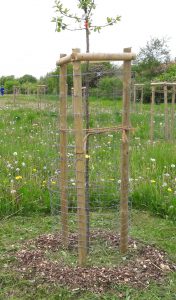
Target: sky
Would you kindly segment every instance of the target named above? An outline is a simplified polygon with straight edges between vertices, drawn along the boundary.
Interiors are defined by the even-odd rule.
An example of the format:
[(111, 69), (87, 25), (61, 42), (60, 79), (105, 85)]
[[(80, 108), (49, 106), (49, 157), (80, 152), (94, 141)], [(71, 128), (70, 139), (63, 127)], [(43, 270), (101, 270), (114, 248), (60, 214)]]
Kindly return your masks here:
[[(39, 78), (47, 73), (55, 70), (57, 60), (59, 59), (60, 53), (70, 54), (73, 48), (80, 48), (81, 52), (85, 52), (85, 31), (70, 32), (64, 31), (58, 34), (55, 30), (56, 25), (50, 21), (55, 15), (54, 0), (0, 0), (0, 76), (4, 76), (13, 75), (17, 78), (26, 74), (29, 74)], [(94, 20), (95, 25), (103, 25), (107, 16), (112, 17), (117, 15), (121, 16), (121, 21), (116, 25), (103, 29), (100, 34), (96, 33), (91, 33), (90, 38), (90, 52), (103, 52), (109, 53), (122, 52), (124, 47), (132, 47), (132, 52), (138, 53), (141, 47), (145, 47), (147, 42), (154, 38), (166, 38), (173, 60), (176, 56), (176, 39), (175, 22), (176, 0), (169, 0), (165, 1), (157, 0), (94, 0), (97, 5)], [(76, 12), (78, 0), (62, 0), (62, 3), (72, 11)]]

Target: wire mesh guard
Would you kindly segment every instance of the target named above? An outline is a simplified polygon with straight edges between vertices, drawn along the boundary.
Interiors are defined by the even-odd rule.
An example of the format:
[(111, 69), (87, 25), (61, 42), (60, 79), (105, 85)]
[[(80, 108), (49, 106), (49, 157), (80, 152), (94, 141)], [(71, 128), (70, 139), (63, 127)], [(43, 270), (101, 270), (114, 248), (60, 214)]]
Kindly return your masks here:
[[(121, 99), (123, 94), (123, 77), (125, 71), (117, 67), (114, 71), (101, 70), (101, 76), (97, 65), (96, 70), (89, 72), (84, 72), (72, 75), (64, 73), (60, 80), (60, 108), (59, 117), (60, 129), (59, 127), (60, 141), (58, 155), (58, 168), (50, 179), (49, 184), (52, 214), (55, 218), (56, 229), (62, 232), (63, 247), (68, 248), (75, 233), (78, 244), (79, 256), (82, 256), (81, 265), (85, 262), (85, 256), (88, 252), (95, 251), (99, 248), (106, 250), (107, 246), (107, 238), (111, 232), (118, 234), (120, 194), (121, 176), (120, 172), (121, 156), (121, 142), (127, 143), (129, 128), (122, 127), (122, 116), (123, 112)], [(115, 89), (111, 88), (107, 91), (103, 92), (102, 86), (102, 78), (106, 78), (107, 74), (112, 80), (116, 79)], [(128, 182), (126, 182), (123, 189), (128, 190)], [(125, 171), (128, 173), (128, 166)], [(73, 86), (69, 83), (73, 81)], [(129, 86), (127, 91), (129, 94)]]

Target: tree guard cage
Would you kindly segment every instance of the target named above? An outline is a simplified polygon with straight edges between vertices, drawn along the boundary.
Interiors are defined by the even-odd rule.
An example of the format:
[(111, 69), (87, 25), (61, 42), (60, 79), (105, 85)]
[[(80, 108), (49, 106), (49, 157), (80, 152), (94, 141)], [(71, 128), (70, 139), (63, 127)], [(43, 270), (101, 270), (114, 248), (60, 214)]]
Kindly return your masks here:
[[(51, 178), (50, 185), (51, 189), (56, 192), (55, 196), (56, 200), (51, 203), (53, 211), (59, 210), (63, 245), (65, 249), (69, 248), (69, 234), (78, 226), (78, 257), (79, 265), (84, 265), (89, 251), (89, 240), (90, 236), (93, 238), (90, 228), (90, 210), (94, 211), (96, 202), (98, 202), (98, 211), (101, 212), (105, 207), (105, 214), (108, 207), (108, 197), (113, 197), (118, 189), (120, 201), (120, 249), (121, 253), (126, 253), (128, 246), (128, 221), (129, 181), (129, 134), (131, 129), (130, 120), (131, 73), (131, 62), (135, 57), (130, 48), (125, 48), (123, 53), (118, 54), (94, 53), (80, 53), (80, 49), (73, 49), (72, 54), (68, 56), (61, 54), (56, 66), (60, 66), (60, 85), (59, 118), (59, 133), (60, 137), (59, 148), (59, 161), (58, 172)], [(85, 92), (85, 85), (84, 74), (81, 73), (81, 62), (88, 62), (116, 61), (123, 61), (123, 68), (121, 68), (123, 85), (122, 90), (123, 97), (120, 118), (118, 110), (112, 118), (111, 110), (107, 107), (104, 100), (99, 108), (99, 101), (90, 102), (89, 117), (90, 119), (89, 128), (86, 128), (85, 113)], [(111, 168), (108, 169), (108, 158), (114, 159), (114, 172), (118, 173), (119, 178), (110, 178), (108, 182), (104, 181), (99, 175), (100, 168), (103, 168), (103, 172), (111, 176)], [(73, 86), (68, 97), (67, 95), (68, 89), (67, 83), (67, 79), (70, 74), (67, 74), (67, 66), (71, 62), (73, 66)], [(89, 189), (90, 189), (88, 204), (86, 197), (86, 160), (90, 161), (89, 169), (90, 173)], [(109, 145), (110, 138), (118, 150), (121, 143), (121, 154), (116, 151), (113, 158), (113, 150)], [(98, 178), (101, 190), (106, 191), (98, 199), (96, 192), (99, 187), (95, 186)], [(110, 149), (105, 160), (102, 156), (103, 147)], [(89, 138), (89, 155), (86, 154), (86, 144)], [(100, 218), (95, 215), (95, 225), (101, 222)], [(115, 198), (113, 209), (117, 212), (118, 206)], [(77, 225), (73, 224), (73, 219), (72, 214), (77, 217)], [(115, 162), (120, 161), (121, 167), (118, 169)], [(107, 224), (107, 228), (111, 221), (111, 216)], [(58, 182), (58, 191), (55, 183)], [(108, 188), (113, 185), (113, 189)], [(112, 100), (113, 108), (115, 105)], [(98, 113), (100, 117), (98, 121)], [(94, 193), (90, 192), (94, 189)]]
[[(158, 125), (160, 128), (161, 134), (162, 136), (164, 131), (164, 135), (163, 138), (167, 140), (172, 140), (174, 139), (175, 119), (175, 101), (176, 87), (176, 83), (174, 82), (151, 82), (152, 95), (151, 98), (151, 107), (150, 128), (150, 138), (151, 142), (153, 142), (155, 137), (156, 131), (160, 132), (159, 131), (157, 127)], [(158, 109), (157, 107), (157, 112), (155, 112), (155, 104), (161, 104), (162, 102), (164, 103), (164, 107), (160, 113), (158, 113)], [(159, 92), (162, 96), (162, 99), (158, 99), (158, 96)]]

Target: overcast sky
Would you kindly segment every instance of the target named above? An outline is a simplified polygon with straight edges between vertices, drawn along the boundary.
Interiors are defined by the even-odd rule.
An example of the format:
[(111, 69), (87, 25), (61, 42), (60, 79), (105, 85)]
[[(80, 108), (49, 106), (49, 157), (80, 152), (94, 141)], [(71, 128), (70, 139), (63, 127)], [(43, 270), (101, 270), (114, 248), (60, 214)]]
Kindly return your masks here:
[[(15, 75), (15, 77), (19, 77), (25, 74), (30, 74), (38, 78), (55, 69), (55, 65), (60, 53), (70, 54), (73, 48), (81, 48), (81, 52), (85, 52), (85, 32), (65, 32), (59, 33), (55, 32), (55, 24), (50, 21), (55, 15), (54, 0), (0, 0), (0, 76)], [(153, 37), (163, 38), (168, 38), (168, 45), (171, 51), (172, 58), (176, 57), (176, 32), (175, 28), (176, 0), (169, 0), (165, 1), (157, 0), (95, 0), (97, 7), (95, 19), (96, 24), (102, 24), (107, 16), (121, 15), (121, 21), (115, 26), (104, 29), (100, 34), (96, 33), (92, 33), (90, 37), (90, 47), (91, 52), (122, 52), (124, 47), (132, 47), (132, 51), (138, 53), (139, 49), (145, 46), (147, 42)], [(62, 0), (63, 4), (75, 11), (78, 0)]]

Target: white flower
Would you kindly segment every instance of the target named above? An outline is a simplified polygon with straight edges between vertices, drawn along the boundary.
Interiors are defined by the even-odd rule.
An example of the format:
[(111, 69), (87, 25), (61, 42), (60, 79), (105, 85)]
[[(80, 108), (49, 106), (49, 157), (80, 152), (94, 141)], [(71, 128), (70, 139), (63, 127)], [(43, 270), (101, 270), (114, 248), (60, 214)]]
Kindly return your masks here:
[(175, 164), (171, 164), (171, 168), (175, 168)]
[(13, 155), (16, 156), (17, 156), (17, 152), (14, 152)]
[(168, 173), (163, 174), (167, 177), (169, 177), (171, 175)]
[(152, 162), (155, 162), (157, 160), (153, 158), (150, 158), (151, 163)]
[(11, 194), (15, 194), (16, 192), (17, 191), (13, 189), (12, 191), (11, 189)]
[(20, 170), (20, 168), (16, 168), (16, 171), (19, 172)]
[(26, 166), (25, 162), (22, 162), (21, 164), (24, 168)]
[(167, 183), (165, 182), (163, 182), (162, 187), (166, 187), (167, 185)]

